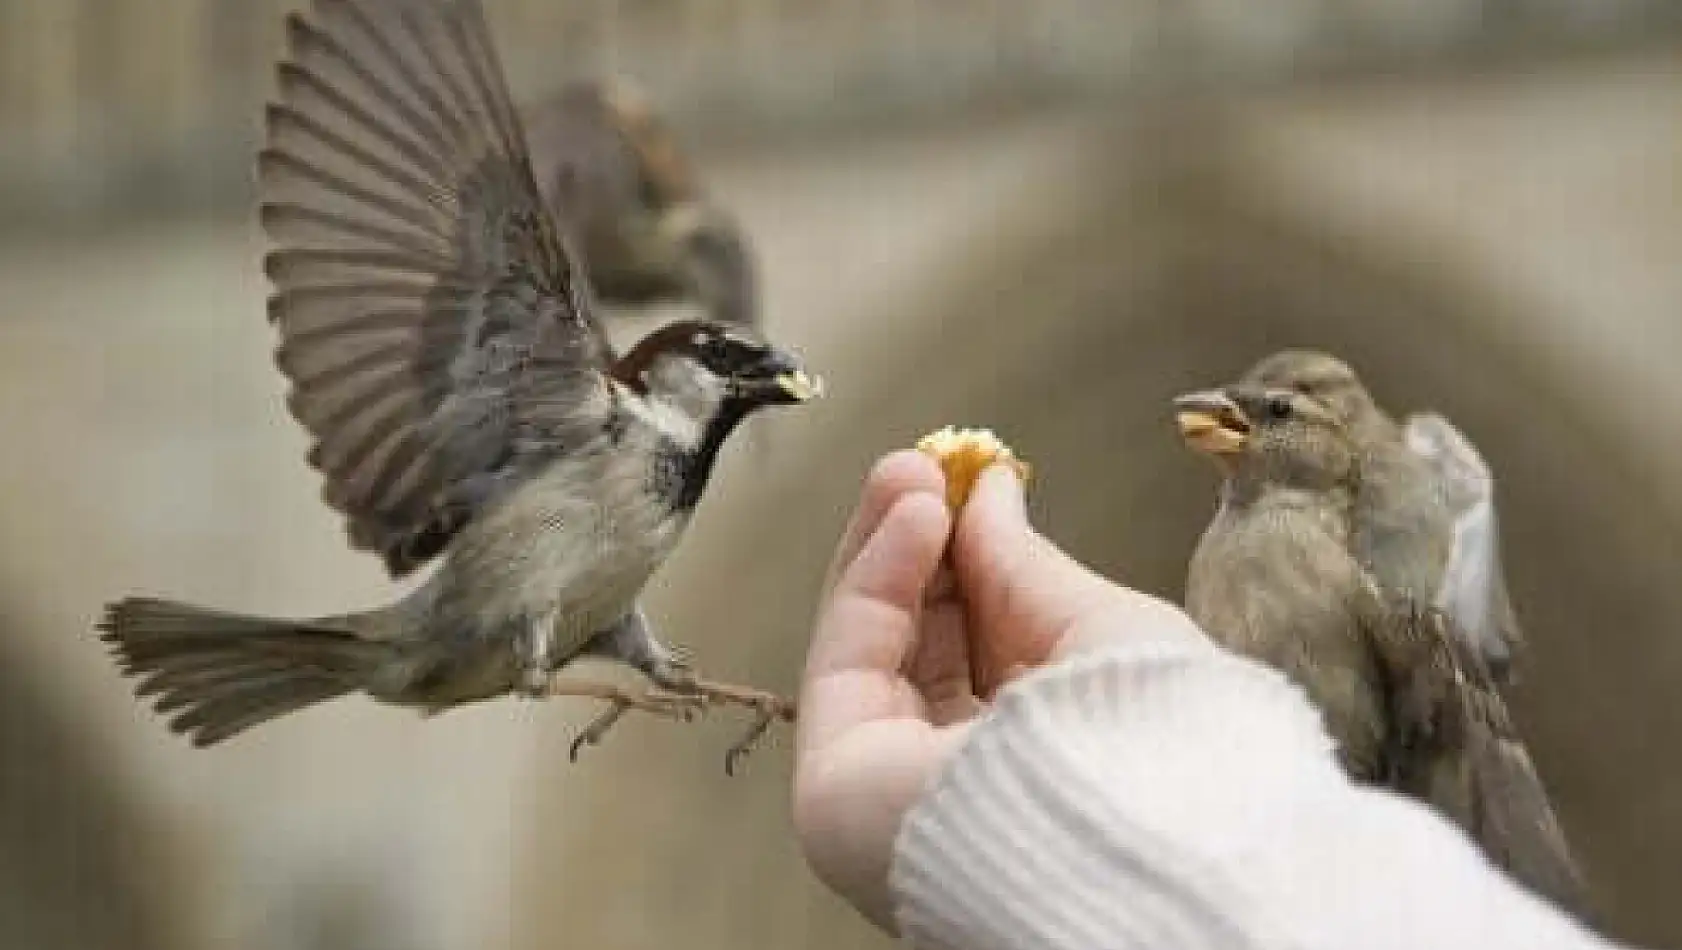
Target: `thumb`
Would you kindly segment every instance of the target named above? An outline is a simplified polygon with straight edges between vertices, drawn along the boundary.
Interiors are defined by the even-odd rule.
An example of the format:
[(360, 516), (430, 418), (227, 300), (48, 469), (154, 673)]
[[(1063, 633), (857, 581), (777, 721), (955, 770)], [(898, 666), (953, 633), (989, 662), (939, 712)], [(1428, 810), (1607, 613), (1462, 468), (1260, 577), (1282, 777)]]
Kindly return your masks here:
[(960, 516), (951, 549), (953, 566), (965, 600), (980, 695), (987, 695), (1019, 670), (1045, 664), (1060, 642), (1081, 619), (1111, 607), (1130, 594), (1078, 563), (1033, 529), (1028, 520), (1022, 483), (1008, 467), (996, 464), (985, 471)]

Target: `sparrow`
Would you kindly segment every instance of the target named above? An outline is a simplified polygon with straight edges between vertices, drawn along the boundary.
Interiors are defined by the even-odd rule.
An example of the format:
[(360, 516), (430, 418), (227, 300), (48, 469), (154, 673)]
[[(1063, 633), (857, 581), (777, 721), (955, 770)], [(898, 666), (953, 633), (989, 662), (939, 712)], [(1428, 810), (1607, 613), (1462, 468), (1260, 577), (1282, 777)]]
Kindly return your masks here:
[(1185, 593), (1186, 610), (1200, 626), (1225, 647), (1278, 668), (1319, 707), (1343, 768), (1356, 781), (1384, 786), (1430, 803), (1465, 829), (1492, 859), (1527, 886), (1567, 908), (1587, 915), (1586, 892), (1551, 805), (1485, 658), (1430, 599), (1383, 585), (1358, 557), (1359, 519), (1369, 457), (1356, 430), (1328, 403), (1302, 391), (1243, 383), (1177, 397), (1175, 407), (1181, 434), (1190, 446), (1213, 459), (1223, 476), (1217, 510), (1191, 557)]
[[(125, 670), (195, 745), (208, 746), (295, 710), (353, 692), (430, 714), (504, 694), (593, 696), (609, 704), (572, 747), (595, 743), (627, 709), (686, 717), (711, 701), (748, 704), (762, 715), (747, 743), (789, 707), (774, 696), (697, 679), (680, 652), (659, 641), (639, 600), (642, 589), (681, 539), (727, 437), (750, 412), (814, 399), (822, 387), (795, 358), (741, 325), (685, 320), (661, 327), (618, 356), (603, 333), (585, 274), (541, 197), (479, 0), (313, 0), (311, 17), (292, 14), (258, 165), (261, 222), (273, 246), (263, 262), (274, 287), (267, 310), (280, 338), (275, 360), (290, 384), (288, 407), (314, 440), (307, 459), (324, 477), (323, 500), (344, 516), (351, 546), (379, 554), (393, 579), (435, 567), (411, 592), (386, 607), (306, 620), (271, 619), (146, 598), (111, 603), (100, 626)], [(639, 670), (654, 686), (646, 691), (554, 677), (580, 657), (612, 658)]]
[(1286, 350), (1262, 359), (1241, 377), (1242, 383), (1268, 389), (1292, 390), (1315, 398), (1339, 419), (1362, 453), (1363, 489), (1357, 501), (1353, 545), (1357, 558), (1385, 589), (1431, 601), (1453, 620), (1453, 630), (1466, 636), (1503, 687), (1513, 683), (1515, 660), (1521, 658), (1524, 640), (1501, 569), (1493, 473), (1471, 441), (1441, 414), (1419, 411), (1399, 424), (1379, 406), (1350, 366), (1329, 354), (1304, 350)]
[(556, 95), (524, 111), (538, 186), (554, 217), (577, 247), (598, 298), (613, 305), (640, 306), (666, 302), (696, 301), (711, 319), (748, 328), (759, 324), (756, 267), (750, 244), (737, 218), (707, 195), (666, 124), (641, 91), (627, 81), (576, 80), (565, 85)]

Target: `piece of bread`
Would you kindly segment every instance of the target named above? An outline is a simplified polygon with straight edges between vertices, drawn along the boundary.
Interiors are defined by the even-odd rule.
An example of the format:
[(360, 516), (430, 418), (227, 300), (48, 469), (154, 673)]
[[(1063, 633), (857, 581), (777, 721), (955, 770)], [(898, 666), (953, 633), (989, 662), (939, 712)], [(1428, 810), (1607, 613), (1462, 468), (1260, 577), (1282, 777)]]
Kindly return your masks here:
[(916, 445), (917, 450), (929, 455), (939, 463), (945, 476), (947, 504), (955, 514), (967, 501), (981, 473), (995, 462), (1008, 465), (1025, 485), (1029, 481), (1030, 465), (1017, 457), (1011, 448), (988, 429), (960, 429), (948, 426), (921, 438)]

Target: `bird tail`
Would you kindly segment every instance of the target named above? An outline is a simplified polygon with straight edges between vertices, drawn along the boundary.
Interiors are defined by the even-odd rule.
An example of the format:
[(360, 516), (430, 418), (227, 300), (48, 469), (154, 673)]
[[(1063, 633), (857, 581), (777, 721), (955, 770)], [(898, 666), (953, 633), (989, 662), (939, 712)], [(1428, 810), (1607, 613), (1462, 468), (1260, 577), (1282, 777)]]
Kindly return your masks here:
[(1522, 744), (1508, 738), (1485, 734), (1474, 737), (1474, 747), (1470, 751), (1474, 833), (1491, 857), (1526, 885), (1591, 925), (1598, 922), (1596, 907), (1532, 761)]
[(109, 605), (98, 627), (127, 675), (143, 677), (135, 690), (138, 696), (158, 695), (155, 707), (160, 713), (178, 712), (169, 724), (174, 731), (188, 735), (195, 746), (209, 746), (269, 720), (361, 688), (386, 652), (384, 646), (359, 638), (346, 621), (289, 621), (234, 614), (154, 599), (131, 598)]

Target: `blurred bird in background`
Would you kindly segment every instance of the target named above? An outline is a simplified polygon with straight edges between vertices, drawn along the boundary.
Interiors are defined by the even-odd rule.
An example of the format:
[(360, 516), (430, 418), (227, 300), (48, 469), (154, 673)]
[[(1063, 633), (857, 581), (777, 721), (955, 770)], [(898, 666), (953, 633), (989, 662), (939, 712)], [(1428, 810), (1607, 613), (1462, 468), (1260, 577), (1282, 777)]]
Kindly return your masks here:
[(1321, 709), (1345, 769), (1358, 780), (1384, 785), (1431, 802), (1471, 833), (1490, 857), (1536, 891), (1587, 917), (1587, 893), (1549, 801), (1499, 690), (1516, 636), (1507, 609), (1496, 626), (1486, 620), (1490, 605), (1505, 605), (1493, 547), (1492, 480), (1469, 444), (1440, 416), (1419, 417), (1408, 425), (1420, 454), (1377, 408), (1348, 367), (1323, 354), (1287, 353), (1265, 360), (1233, 386), (1180, 396), (1174, 405), (1187, 444), (1215, 460), (1223, 476), (1217, 511), (1191, 558), (1185, 604), (1196, 621), (1228, 647), (1276, 666), (1303, 688)]
[(597, 295), (607, 303), (632, 307), (674, 302), (698, 303), (712, 320), (742, 326), (759, 325), (755, 261), (748, 241), (736, 218), (709, 198), (664, 122), (640, 90), (624, 79), (609, 81), (573, 81), (548, 100), (525, 111), (536, 181), (558, 223), (575, 242)]
[[(439, 559), (436, 572), (388, 608), (299, 622), (237, 615), (145, 598), (112, 604), (101, 627), (142, 695), (159, 694), (160, 711), (181, 710), (171, 725), (204, 746), (313, 703), (354, 692), (430, 712), (505, 694), (591, 696), (610, 703), (573, 746), (596, 742), (627, 708), (683, 716), (713, 700), (753, 706), (761, 718), (727, 764), (777, 715), (793, 711), (770, 694), (702, 681), (655, 636), (638, 602), (641, 590), (681, 538), (727, 436), (753, 410), (812, 399), (820, 388), (793, 357), (765, 343), (751, 329), (707, 320), (666, 325), (616, 357), (597, 319), (586, 273), (542, 200), (478, 0), (315, 0), (312, 19), (287, 19), (288, 60), (279, 65), (279, 102), (269, 107), (259, 171), (262, 222), (275, 247), (264, 262), (275, 287), (268, 311), (281, 336), (276, 362), (291, 382), (289, 408), (315, 440), (308, 459), (325, 477), (324, 500), (346, 516), (351, 544), (380, 554), (394, 578)], [(555, 681), (554, 674), (582, 655), (618, 659), (644, 673), (658, 688), (637, 693), (605, 683)]]

